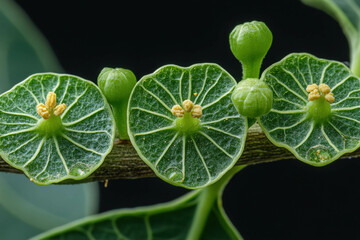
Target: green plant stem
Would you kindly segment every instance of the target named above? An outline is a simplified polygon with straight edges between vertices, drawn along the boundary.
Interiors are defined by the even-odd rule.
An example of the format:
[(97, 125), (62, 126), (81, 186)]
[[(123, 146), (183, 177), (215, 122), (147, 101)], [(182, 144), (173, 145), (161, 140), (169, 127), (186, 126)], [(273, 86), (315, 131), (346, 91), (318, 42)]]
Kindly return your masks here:
[(250, 78), (254, 78), (258, 79), (260, 75), (260, 70), (262, 62), (262, 59), (258, 60), (250, 61), (244, 61), (240, 62), (242, 63), (243, 76), (242, 79), (244, 80)]
[(351, 67), (350, 65), (351, 70), (356, 76), (360, 77), (360, 48), (353, 47), (352, 49), (351, 47)]
[(235, 166), (225, 174), (220, 180), (209, 186), (201, 190), (196, 211), (193, 220), (187, 239), (189, 240), (200, 239), (207, 221), (209, 215), (216, 201), (218, 201), (218, 204), (221, 204), (221, 199), (223, 191), (225, 187), (231, 178), (239, 171), (246, 166)]
[(128, 101), (124, 102), (122, 102), (115, 105), (112, 105), (113, 112), (119, 136), (119, 139), (124, 140), (129, 140), (129, 136), (127, 130), (127, 111)]

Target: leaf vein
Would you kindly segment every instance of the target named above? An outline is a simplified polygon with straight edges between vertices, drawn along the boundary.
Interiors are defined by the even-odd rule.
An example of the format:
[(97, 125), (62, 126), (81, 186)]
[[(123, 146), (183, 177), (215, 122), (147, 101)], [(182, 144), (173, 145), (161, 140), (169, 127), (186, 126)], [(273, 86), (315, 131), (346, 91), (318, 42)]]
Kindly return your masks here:
[(225, 154), (230, 158), (233, 159), (233, 156), (230, 154), (220, 146), (209, 136), (205, 133), (201, 131), (199, 131), (199, 133), (209, 140), (213, 145), (214, 145)]

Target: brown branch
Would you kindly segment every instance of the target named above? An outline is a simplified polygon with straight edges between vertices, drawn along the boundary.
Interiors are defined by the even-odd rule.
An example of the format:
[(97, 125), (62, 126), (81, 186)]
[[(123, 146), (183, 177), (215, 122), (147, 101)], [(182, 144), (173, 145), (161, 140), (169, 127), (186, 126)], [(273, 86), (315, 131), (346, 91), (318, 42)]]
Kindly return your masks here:
[[(101, 181), (125, 178), (129, 179), (134, 178), (138, 178), (151, 177), (155, 176), (154, 172), (142, 161), (129, 141), (117, 141), (114, 145), (114, 147), (110, 154), (106, 157), (105, 161), (100, 168), (87, 178), (81, 181), (76, 181), (70, 180), (61, 183), (75, 183), (95, 181)], [(256, 124), (249, 129), (244, 151), (237, 163), (237, 165), (250, 165), (255, 164), (295, 158), (289, 151), (284, 148), (277, 147), (270, 142), (261, 130), (259, 126)], [(4, 172), (21, 173), (21, 171), (14, 168), (7, 164), (0, 157), (0, 171)], [(341, 158), (351, 158), (360, 156), (360, 149), (345, 155)]]

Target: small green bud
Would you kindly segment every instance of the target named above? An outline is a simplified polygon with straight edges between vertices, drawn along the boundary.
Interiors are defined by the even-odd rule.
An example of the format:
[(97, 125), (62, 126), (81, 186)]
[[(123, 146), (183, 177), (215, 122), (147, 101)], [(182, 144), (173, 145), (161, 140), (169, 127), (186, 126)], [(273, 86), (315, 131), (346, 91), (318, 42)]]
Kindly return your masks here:
[(272, 34), (268, 27), (263, 22), (255, 21), (247, 22), (243, 24), (237, 25), (230, 34), (230, 47), (232, 52), (239, 61), (252, 61), (258, 59), (263, 59), (270, 48), (273, 39)]
[(126, 69), (120, 68), (114, 68), (116, 69), (108, 68), (104, 68), (100, 73), (98, 77), (98, 85), (105, 97), (112, 107), (112, 109), (117, 128), (119, 134), (119, 138), (124, 140), (129, 138), (127, 131), (127, 107), (129, 99), (131, 92), (134, 87), (136, 83), (136, 78), (132, 71)]
[(136, 83), (136, 78), (132, 71), (126, 69), (120, 68), (104, 68), (101, 72), (98, 77), (98, 85), (101, 90), (110, 104), (119, 103), (119, 102), (128, 101), (131, 92)]
[(243, 24), (237, 25), (230, 34), (229, 38), (230, 46), (231, 50), (234, 55), (243, 65), (243, 79), (250, 78), (258, 78), (262, 61), (267, 53), (271, 46), (273, 37), (271, 32), (267, 26), (263, 22), (255, 21), (247, 22)]
[(249, 78), (238, 83), (232, 94), (232, 100), (238, 111), (242, 115), (248, 117), (253, 117), (251, 118), (259, 117), (267, 113), (271, 110), (272, 106), (273, 94), (271, 90), (265, 82), (261, 80), (257, 79)]

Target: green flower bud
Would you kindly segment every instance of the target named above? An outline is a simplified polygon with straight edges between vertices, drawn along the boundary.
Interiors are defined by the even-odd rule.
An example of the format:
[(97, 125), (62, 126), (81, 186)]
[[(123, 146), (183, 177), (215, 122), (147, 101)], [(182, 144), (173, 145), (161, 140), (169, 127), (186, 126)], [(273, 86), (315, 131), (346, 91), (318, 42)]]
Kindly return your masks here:
[(108, 68), (104, 68), (101, 72), (98, 77), (98, 85), (105, 97), (112, 107), (113, 113), (120, 139), (129, 139), (127, 131), (127, 107), (129, 99), (131, 92), (134, 87), (136, 83), (136, 78), (132, 71), (126, 69), (120, 68), (114, 68), (116, 69)]
[(258, 78), (262, 61), (265, 56), (270, 48), (273, 39), (272, 34), (268, 27), (263, 22), (255, 21), (247, 22), (243, 24), (237, 25), (230, 34), (229, 38), (230, 46), (231, 50), (234, 55), (243, 65), (243, 79), (250, 78)]
[(107, 99), (110, 104), (122, 102), (128, 100), (131, 92), (136, 83), (136, 78), (132, 71), (126, 69), (120, 68), (109, 68), (105, 67), (101, 72), (98, 77), (98, 85)]
[(273, 93), (265, 82), (261, 80), (257, 79), (249, 78), (238, 83), (232, 94), (232, 100), (237, 109), (240, 114), (244, 116), (253, 118), (262, 116), (262, 115), (266, 114), (270, 111), (272, 107)]

